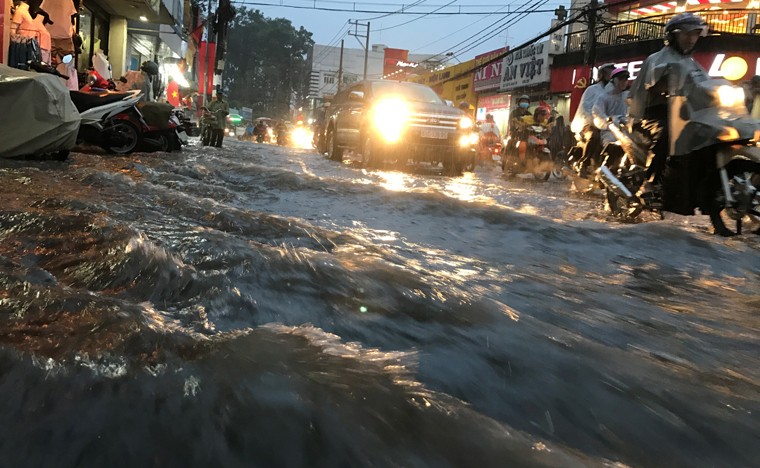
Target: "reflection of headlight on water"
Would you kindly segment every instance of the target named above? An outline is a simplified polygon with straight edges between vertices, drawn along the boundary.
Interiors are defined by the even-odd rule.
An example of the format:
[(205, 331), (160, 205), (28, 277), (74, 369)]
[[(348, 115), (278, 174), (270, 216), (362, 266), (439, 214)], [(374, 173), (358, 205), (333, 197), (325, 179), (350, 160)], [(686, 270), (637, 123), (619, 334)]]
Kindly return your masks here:
[(312, 144), (313, 133), (305, 128), (301, 127), (297, 127), (292, 131), (291, 138), (294, 146), (301, 148), (311, 148)]
[(396, 98), (389, 98), (380, 101), (374, 106), (373, 113), (373, 124), (378, 133), (388, 142), (395, 142), (399, 140), (407, 121), (409, 112), (406, 103), (400, 99)]
[(717, 93), (719, 102), (721, 106), (727, 107), (731, 107), (743, 105), (745, 97), (744, 90), (740, 87), (726, 85), (718, 86)]

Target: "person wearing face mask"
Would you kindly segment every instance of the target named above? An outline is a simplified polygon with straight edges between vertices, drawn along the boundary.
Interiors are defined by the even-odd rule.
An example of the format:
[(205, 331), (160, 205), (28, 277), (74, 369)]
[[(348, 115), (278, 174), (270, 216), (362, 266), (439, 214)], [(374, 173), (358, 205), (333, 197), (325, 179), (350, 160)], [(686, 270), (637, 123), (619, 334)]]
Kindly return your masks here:
[(531, 113), (528, 109), (530, 106), (531, 101), (528, 95), (523, 95), (518, 98), (518, 106), (511, 111), (511, 118), (517, 120), (518, 120), (525, 116), (531, 115)]
[(610, 75), (611, 80), (604, 94), (597, 99), (592, 109), (592, 113), (594, 118), (594, 124), (601, 132), (601, 147), (616, 140), (609, 128), (610, 121), (618, 125), (624, 122), (627, 114), (626, 94), (629, 76), (629, 72), (624, 68), (617, 68)]

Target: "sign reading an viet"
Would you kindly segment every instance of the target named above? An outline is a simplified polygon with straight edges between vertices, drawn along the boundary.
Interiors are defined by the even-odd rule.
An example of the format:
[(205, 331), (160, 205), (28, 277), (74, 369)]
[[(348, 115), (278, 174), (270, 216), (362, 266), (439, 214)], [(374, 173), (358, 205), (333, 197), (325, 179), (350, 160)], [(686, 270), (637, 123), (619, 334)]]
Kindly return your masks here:
[(545, 41), (540, 43), (532, 45), (512, 53), (506, 56), (503, 62), (500, 91), (508, 91), (518, 88), (526, 87), (541, 83), (548, 82), (550, 77), (549, 68), (549, 41)]

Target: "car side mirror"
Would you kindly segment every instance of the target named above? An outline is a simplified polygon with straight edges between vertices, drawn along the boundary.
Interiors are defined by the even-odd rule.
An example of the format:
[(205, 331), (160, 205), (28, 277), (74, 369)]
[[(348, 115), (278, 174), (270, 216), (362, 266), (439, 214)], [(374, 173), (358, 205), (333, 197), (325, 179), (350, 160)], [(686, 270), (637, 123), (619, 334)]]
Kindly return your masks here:
[(351, 92), (350, 92), (348, 97), (349, 101), (354, 102), (363, 102), (364, 100), (364, 93), (360, 91), (353, 91)]

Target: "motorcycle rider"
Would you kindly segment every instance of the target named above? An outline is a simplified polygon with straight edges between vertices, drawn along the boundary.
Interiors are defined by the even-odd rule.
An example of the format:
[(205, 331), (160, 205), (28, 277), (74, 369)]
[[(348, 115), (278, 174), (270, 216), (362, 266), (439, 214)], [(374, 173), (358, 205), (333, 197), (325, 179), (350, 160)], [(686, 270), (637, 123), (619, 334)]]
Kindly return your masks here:
[(510, 112), (510, 115), (513, 120), (518, 120), (526, 116), (531, 116), (531, 113), (528, 109), (530, 106), (531, 101), (529, 95), (523, 95), (518, 98), (518, 106)]
[(224, 94), (219, 90), (214, 97), (208, 107), (209, 110), (216, 118), (211, 131), (211, 136), (210, 145), (221, 149), (224, 137), (224, 133), (226, 118), (229, 113), (229, 105), (224, 99)]
[[(540, 126), (547, 127), (550, 110), (548, 107), (542, 106), (538, 106), (535, 110), (532, 116), (530, 115), (523, 117), (520, 121), (524, 128), (531, 126)], [(524, 135), (519, 145), (519, 155), (521, 160), (525, 161), (527, 157), (527, 151), (529, 146), (546, 145), (546, 140), (539, 139), (532, 135)]]
[(605, 93), (598, 98), (592, 109), (593, 120), (594, 126), (600, 130), (601, 144), (602, 148), (607, 144), (617, 140), (608, 128), (610, 122), (617, 124), (624, 122), (627, 114), (627, 106), (626, 102), (629, 73), (626, 68), (617, 68), (610, 74), (610, 85), (607, 86)]
[(490, 160), (490, 153), (489, 148), (490, 148), (501, 143), (501, 138), (500, 131), (495, 122), (494, 116), (490, 113), (486, 115), (486, 121), (479, 126), (479, 141), (481, 149), (481, 163), (485, 154), (488, 154)]
[(598, 72), (599, 81), (593, 84), (586, 89), (582, 96), (576, 113), (571, 123), (571, 130), (578, 135), (578, 140), (587, 142), (581, 160), (581, 167), (583, 171), (590, 164), (597, 166), (597, 160), (602, 148), (601, 143), (600, 130), (594, 125), (593, 112), (593, 107), (599, 97), (605, 93), (605, 89), (610, 80), (610, 76), (615, 67), (613, 63), (607, 63), (599, 67)]
[(656, 193), (669, 152), (668, 107), (667, 96), (669, 92), (668, 74), (670, 66), (678, 62), (688, 72), (708, 73), (692, 58), (692, 53), (699, 38), (707, 34), (708, 26), (704, 19), (689, 12), (684, 12), (676, 15), (669, 20), (665, 27), (665, 47), (645, 59), (640, 72), (630, 88), (630, 107), (629, 112), (635, 123), (648, 133), (654, 143), (647, 166), (647, 181), (642, 189), (642, 196), (651, 196)]

